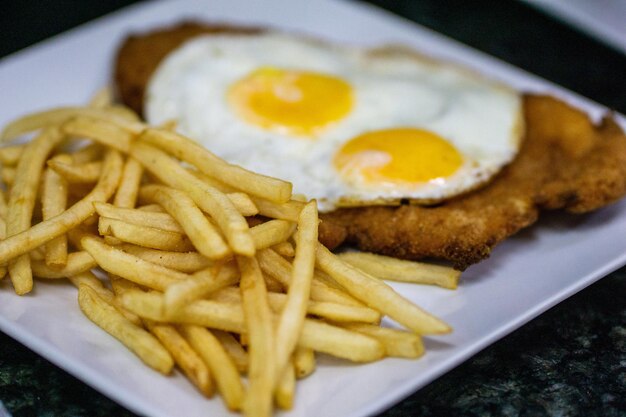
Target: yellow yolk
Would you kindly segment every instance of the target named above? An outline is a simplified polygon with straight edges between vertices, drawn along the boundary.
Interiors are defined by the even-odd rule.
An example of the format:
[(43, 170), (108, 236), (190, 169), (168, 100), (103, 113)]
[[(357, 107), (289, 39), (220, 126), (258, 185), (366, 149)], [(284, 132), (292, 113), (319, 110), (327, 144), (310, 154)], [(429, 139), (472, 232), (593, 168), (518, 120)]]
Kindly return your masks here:
[(424, 130), (412, 128), (398, 128), (370, 132), (360, 135), (345, 143), (334, 158), (334, 165), (344, 178), (352, 182), (356, 179), (363, 179), (368, 183), (390, 183), (395, 184), (420, 183), (452, 175), (462, 165), (463, 159), (461, 155), (454, 146), (444, 139), (434, 133)]
[(312, 72), (262, 67), (232, 85), (228, 93), (228, 101), (237, 114), (249, 123), (271, 130), (287, 134), (313, 136), (329, 125), (342, 119), (351, 111), (353, 103), (353, 95), (351, 86), (341, 79), (328, 75)]

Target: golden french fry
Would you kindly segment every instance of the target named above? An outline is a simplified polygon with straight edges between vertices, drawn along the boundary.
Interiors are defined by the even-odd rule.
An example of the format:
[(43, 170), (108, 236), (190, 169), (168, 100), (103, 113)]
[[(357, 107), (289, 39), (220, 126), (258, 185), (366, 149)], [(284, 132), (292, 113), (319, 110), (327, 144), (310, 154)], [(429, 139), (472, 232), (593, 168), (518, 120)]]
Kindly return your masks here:
[(93, 203), (99, 216), (123, 221), (124, 222), (142, 226), (146, 226), (172, 232), (180, 233), (184, 233), (184, 230), (178, 222), (173, 217), (166, 213), (160, 212), (154, 212), (129, 208), (118, 207), (107, 203)]
[(8, 208), (5, 193), (1, 188), (0, 191), (0, 218), (5, 219), (7, 214)]
[(258, 196), (274, 202), (284, 202), (290, 199), (292, 187), (289, 182), (251, 172), (236, 165), (229, 164), (193, 141), (183, 136), (167, 131), (156, 129), (147, 129), (142, 136), (142, 139), (197, 167), (201, 172), (222, 182), (227, 185), (245, 192), (251, 195)]
[(138, 316), (130, 312), (123, 307), (113, 292), (103, 286), (102, 282), (90, 271), (86, 271), (73, 276), (69, 276), (68, 278), (73, 285), (78, 288), (82, 285), (86, 285), (90, 287), (104, 300), (110, 304), (130, 321), (136, 325), (142, 326), (142, 321)]
[(248, 354), (234, 336), (230, 333), (224, 331), (212, 329), (212, 334), (218, 339), (235, 364), (240, 373), (247, 373), (249, 362)]
[(459, 279), (461, 272), (450, 267), (413, 261), (408, 261), (390, 257), (370, 253), (358, 252), (346, 252), (338, 254), (339, 258), (353, 266), (360, 269), (377, 278), (394, 281), (436, 285), (444, 288), (453, 289), (457, 288)]
[(108, 236), (103, 236), (103, 239), (104, 241), (107, 245), (116, 246), (124, 244), (122, 241), (112, 236), (110, 236), (106, 235)]
[(98, 225), (100, 235), (105, 236), (112, 236), (121, 241), (160, 250), (185, 252), (192, 251), (194, 247), (187, 237), (183, 233), (172, 232), (147, 226), (143, 226), (105, 217), (100, 217)]
[(296, 379), (295, 375), (295, 371), (293, 363), (290, 360), (286, 365), (284, 370), (279, 377), (276, 389), (274, 394), (276, 405), (283, 410), (288, 410), (292, 409), (294, 400)]
[(127, 319), (112, 306), (98, 296), (96, 292), (88, 285), (80, 285), (78, 296), (79, 305), (84, 314), (93, 322), (121, 342), (140, 358), (147, 365), (164, 374), (169, 374), (174, 366), (173, 360), (169, 353), (155, 337), (142, 328), (134, 324)]
[(238, 211), (243, 216), (247, 217), (256, 215), (260, 212), (250, 197), (246, 194), (239, 192), (226, 193), (227, 197)]
[(342, 286), (337, 283), (334, 279), (324, 272), (318, 269), (317, 268), (314, 272), (314, 279), (323, 283), (329, 287), (333, 288), (338, 290), (345, 291)]
[(219, 259), (223, 258), (229, 254), (230, 250), (217, 229), (210, 223), (191, 198), (187, 196), (184, 192), (163, 186), (155, 185), (144, 186), (140, 191), (140, 195), (143, 200), (158, 204), (166, 210), (181, 226), (195, 247), (197, 251), (211, 259)]
[(417, 358), (423, 355), (424, 351), (424, 346), (421, 337), (415, 333), (389, 328), (360, 323), (346, 323), (339, 326), (376, 338), (383, 344), (387, 356), (407, 358)]
[(247, 217), (250, 216), (254, 216), (260, 212), (254, 203), (251, 197), (244, 193), (235, 191), (232, 187), (226, 185), (194, 169), (190, 169), (187, 171), (210, 186), (226, 194), (233, 204), (242, 215)]
[(104, 108), (110, 105), (113, 101), (113, 90), (109, 87), (104, 87), (97, 91), (89, 101), (89, 107), (98, 108)]
[(204, 211), (211, 215), (224, 233), (227, 240), (235, 253), (250, 256), (255, 252), (254, 243), (250, 235), (249, 228), (246, 221), (224, 194), (202, 182), (187, 171), (174, 160), (162, 151), (143, 143), (137, 143), (132, 146), (131, 155), (141, 162), (149, 171), (163, 182), (171, 187), (186, 191), (193, 201)]
[(264, 216), (276, 219), (289, 220), (287, 221), (297, 222), (299, 217), (300, 212), (304, 206), (304, 203), (295, 200), (291, 200), (283, 203), (277, 203), (259, 198), (251, 197), (252, 201), (258, 209), (259, 213)]
[(196, 252), (181, 252), (163, 251), (155, 249), (147, 248), (131, 244), (122, 243), (117, 247), (124, 251), (140, 258), (146, 261), (185, 273), (192, 273), (213, 266), (215, 262), (210, 260), (204, 256)]
[(110, 273), (108, 274), (112, 289), (116, 296), (120, 296), (130, 291), (143, 291), (139, 285), (134, 282), (128, 280), (115, 274)]
[(97, 159), (100, 159), (106, 149), (99, 143), (92, 143), (88, 145), (81, 148), (75, 152), (71, 153), (71, 163), (79, 165), (91, 162)]
[(317, 243), (317, 266), (345, 288), (351, 295), (410, 329), (419, 334), (438, 334), (451, 332), (451, 328), (444, 322), (438, 318), (429, 314), (396, 292), (382, 281), (372, 277), (342, 261), (322, 245)]
[(286, 241), (285, 241), (272, 246), (272, 249), (281, 256), (285, 257), (292, 258), (295, 256), (295, 249), (291, 243)]
[(207, 329), (199, 326), (189, 325), (185, 325), (180, 327), (182, 333), (187, 340), (199, 355), (210, 370), (215, 379), (217, 387), (227, 406), (231, 410), (241, 410), (243, 405), (244, 397), (244, 388), (238, 371), (234, 362), (224, 349), (217, 338)]
[[(377, 311), (368, 307), (362, 306), (354, 306), (330, 302), (309, 300), (306, 304), (305, 309), (307, 314), (336, 322), (379, 323), (381, 319), (381, 314)], [(226, 287), (217, 291), (209, 297), (212, 300), (237, 303), (241, 303), (241, 297), (236, 288), (232, 287)], [(284, 311), (287, 303), (287, 294), (272, 292), (268, 292), (268, 298), (269, 304), (272, 310), (277, 313)]]
[(111, 111), (111, 109), (101, 109), (82, 107), (62, 107), (27, 115), (17, 119), (5, 127), (0, 136), (0, 142), (4, 142), (9, 141), (27, 133), (44, 128), (53, 126), (57, 126), (73, 118), (83, 116), (101, 121), (108, 121), (130, 133), (137, 134), (143, 130), (145, 125), (138, 122), (130, 121), (128, 117), (121, 117), (118, 112)]
[(6, 262), (30, 251), (65, 233), (79, 225), (95, 212), (92, 202), (101, 201), (106, 201), (113, 193), (119, 181), (122, 161), (120, 155), (115, 151), (109, 150), (105, 156), (103, 174), (94, 189), (84, 198), (59, 215), (35, 225), (29, 229), (16, 235), (11, 236), (0, 242), (0, 264)]
[[(42, 216), (43, 220), (47, 220), (61, 213), (66, 209), (68, 194), (68, 182), (52, 169), (46, 169), (44, 175), (41, 200), (42, 202)], [(67, 262), (67, 235), (61, 235), (50, 241), (45, 245), (45, 253), (46, 264), (53, 267), (63, 267)], [(71, 161), (71, 157), (67, 156), (61, 157), (60, 155), (61, 160)]]
[[(242, 305), (228, 301), (200, 300), (195, 301), (186, 306), (173, 317), (166, 317), (163, 313), (163, 296), (158, 294), (133, 291), (122, 295), (121, 300), (123, 306), (139, 316), (160, 322), (168, 322), (184, 324), (192, 324), (239, 334), (247, 336)], [(317, 320), (305, 319), (298, 346), (303, 347), (355, 362), (368, 362), (378, 360), (384, 356), (384, 348), (380, 342), (373, 338)]]
[(121, 295), (121, 299), (122, 305), (141, 317), (160, 322), (167, 322), (183, 324), (196, 324), (213, 329), (217, 329), (231, 332), (242, 333), (244, 330), (243, 312), (241, 306), (227, 302), (219, 302), (208, 300), (198, 300), (186, 306), (173, 317), (167, 317), (164, 313), (164, 300), (162, 294), (151, 293), (147, 293), (140, 291), (129, 291)]
[(171, 354), (175, 362), (192, 383), (196, 386), (201, 393), (207, 397), (212, 397), (214, 393), (214, 388), (210, 370), (204, 361), (173, 325), (166, 324), (145, 320), (146, 327), (163, 345)]
[(91, 254), (101, 268), (110, 273), (127, 279), (138, 284), (161, 291), (165, 290), (167, 286), (179, 281), (183, 280), (189, 277), (188, 275), (166, 268), (162, 266), (150, 263), (113, 247), (106, 245), (97, 238), (92, 236), (86, 236), (81, 239), (82, 248)]
[(219, 289), (236, 284), (239, 280), (238, 272), (233, 265), (225, 265), (223, 266), (211, 267), (195, 273), (189, 278), (171, 285), (164, 291), (164, 312), (166, 316), (173, 316), (191, 301), (202, 298)]
[(113, 204), (118, 207), (131, 208), (135, 207), (135, 206), (143, 173), (143, 167), (138, 161), (131, 157), (129, 157), (126, 162), (119, 187), (114, 199)]
[(102, 162), (98, 161), (89, 162), (78, 165), (66, 162), (62, 162), (56, 157), (51, 159), (47, 163), (48, 167), (55, 171), (69, 183), (95, 183), (100, 176), (102, 168)]
[(7, 187), (10, 191), (10, 189), (13, 185), (15, 181), (16, 175), (16, 169), (12, 167), (2, 167), (1, 173), (1, 177), (2, 181)]
[[(44, 261), (45, 259), (45, 245), (38, 247), (29, 252), (28, 255), (30, 256), (31, 260), (38, 261)], [(6, 235), (6, 225), (4, 234)], [(5, 238), (6, 236), (2, 237)]]
[[(65, 137), (57, 128), (49, 128), (37, 136), (34, 140), (27, 144), (17, 167), (16, 174), (11, 190), (7, 213), (7, 239), (0, 243), (5, 245), (11, 238), (16, 239), (19, 234), (30, 228), (39, 183), (46, 159), (55, 147), (62, 142)], [(40, 245), (38, 244), (18, 254), (3, 259), (0, 263), (9, 262), (8, 270), (16, 293), (20, 295), (26, 294), (32, 290), (33, 283), (29, 257), (23, 253)]]
[(312, 349), (316, 351), (347, 359), (356, 362), (369, 362), (381, 359), (384, 355), (384, 348), (381, 343), (373, 338), (328, 324), (322, 321), (311, 319), (306, 319), (303, 326), (299, 346)]
[[(280, 282), (284, 287), (288, 288), (290, 284), (292, 273), (292, 267), (290, 263), (271, 249), (266, 249), (258, 251), (257, 258), (263, 272), (271, 276)], [(318, 280), (314, 279), (311, 284), (311, 291), (310, 295), (312, 300), (321, 301), (326, 301), (355, 306), (363, 306), (364, 304), (358, 301), (344, 291), (337, 290)]]
[(257, 250), (270, 247), (285, 241), (292, 235), (296, 227), (294, 223), (283, 220), (271, 220), (250, 228), (250, 232), (255, 243)]
[(300, 214), (298, 224), (298, 232), (296, 236), (296, 250), (291, 278), (286, 301), (279, 316), (276, 333), (276, 372), (279, 379), (285, 372), (285, 368), (289, 362), (298, 340), (306, 314), (315, 264), (315, 256), (318, 239), (318, 215), (316, 202), (312, 201), (303, 208)]
[(160, 205), (156, 204), (147, 204), (136, 208), (139, 210), (153, 212), (167, 213), (166, 212)]
[(249, 387), (244, 406), (244, 412), (249, 416), (269, 416), (272, 412), (272, 397), (274, 389), (276, 371), (275, 352), (275, 340), (272, 315), (267, 298), (267, 293), (261, 270), (255, 258), (236, 257), (241, 274), (240, 288), (247, 332), (249, 339), (249, 349), (250, 359), (248, 375), (249, 381)]
[(296, 378), (301, 379), (306, 377), (313, 373), (316, 367), (315, 352), (309, 348), (305, 348), (298, 346), (295, 350), (293, 356), (293, 361)]
[(24, 150), (25, 145), (13, 145), (11, 146), (7, 146), (0, 148), (0, 162), (4, 167), (11, 166), (16, 166)]
[[(306, 312), (311, 315), (330, 320), (340, 322), (379, 323), (381, 319), (381, 314), (376, 310), (363, 306), (354, 306), (330, 302), (318, 301), (309, 301), (306, 305)], [(285, 294), (274, 293), (270, 293), (269, 296), (272, 307), (277, 312), (280, 310), (285, 311), (287, 300)]]
[(269, 292), (281, 293), (284, 292), (285, 288), (284, 287), (279, 281), (263, 272), (263, 277), (266, 284), (266, 287)]
[[(128, 152), (135, 133), (127, 131), (122, 126), (114, 125), (102, 120), (88, 116), (79, 116), (69, 120), (62, 125), (63, 132), (68, 135), (88, 138), (122, 152)], [(133, 124), (133, 122), (124, 121), (123, 125)], [(112, 117), (110, 113), (106, 117)]]
[(62, 268), (48, 266), (43, 260), (33, 260), (31, 263), (33, 273), (36, 277), (52, 279), (70, 277), (87, 271), (98, 266), (94, 258), (87, 252), (83, 251), (68, 253), (67, 262)]

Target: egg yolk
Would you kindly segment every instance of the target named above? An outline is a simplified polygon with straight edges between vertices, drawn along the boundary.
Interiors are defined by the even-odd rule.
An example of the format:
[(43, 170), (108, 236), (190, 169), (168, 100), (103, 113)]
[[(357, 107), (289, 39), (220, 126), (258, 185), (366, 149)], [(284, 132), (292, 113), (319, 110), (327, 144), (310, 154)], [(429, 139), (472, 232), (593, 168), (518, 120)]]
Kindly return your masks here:
[(247, 122), (263, 128), (281, 133), (304, 136), (314, 136), (329, 125), (342, 119), (351, 111), (353, 103), (353, 95), (351, 86), (343, 80), (329, 75), (312, 72), (263, 67), (254, 71), (231, 86), (228, 93), (228, 101), (237, 114)]
[(452, 144), (436, 134), (429, 131), (413, 128), (398, 128), (368, 132), (356, 137), (345, 143), (335, 156), (333, 161), (336, 168), (346, 180), (360, 179), (368, 183), (390, 183), (395, 184), (420, 183), (452, 175), (462, 164), (463, 160), (462, 156)]

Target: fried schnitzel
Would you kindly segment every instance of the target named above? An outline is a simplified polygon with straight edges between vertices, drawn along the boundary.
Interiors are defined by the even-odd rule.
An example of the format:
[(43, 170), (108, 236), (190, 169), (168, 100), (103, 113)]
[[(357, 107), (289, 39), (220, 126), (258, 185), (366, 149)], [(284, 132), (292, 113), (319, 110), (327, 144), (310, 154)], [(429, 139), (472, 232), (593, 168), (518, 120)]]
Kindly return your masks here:
[(526, 96), (524, 104), (527, 130), (523, 146), (515, 160), (488, 185), (482, 189), (435, 207), (408, 206), (343, 209), (323, 216), (327, 220), (343, 226), (347, 229), (347, 242), (355, 245), (361, 249), (402, 258), (415, 259), (430, 257), (450, 260), (457, 268), (462, 269), (487, 257), (494, 246), (505, 238), (536, 221), (541, 210), (562, 209), (574, 213), (583, 213), (605, 206), (626, 194), (626, 137), (614, 121), (608, 118), (599, 126), (593, 126), (586, 114), (550, 97), (542, 96)]
[[(343, 209), (322, 215), (323, 221), (320, 226), (320, 240), (332, 249), (345, 241), (361, 249), (407, 259), (417, 259), (428, 257), (449, 260), (457, 269), (462, 269), (487, 257), (496, 244), (521, 229), (534, 223), (542, 210), (562, 209), (575, 213), (584, 213), (611, 203), (626, 194), (626, 136), (612, 119), (606, 118), (596, 127), (586, 114), (552, 97), (527, 95), (524, 99), (526, 131), (522, 147), (516, 159), (489, 184), (481, 189), (432, 207), (405, 205), (394, 207), (377, 206)], [(164, 57), (187, 39), (206, 33), (257, 33), (259, 29), (186, 23), (175, 27), (128, 38), (120, 48), (115, 67), (115, 80), (122, 101), (141, 114), (143, 109), (143, 95), (150, 76)]]

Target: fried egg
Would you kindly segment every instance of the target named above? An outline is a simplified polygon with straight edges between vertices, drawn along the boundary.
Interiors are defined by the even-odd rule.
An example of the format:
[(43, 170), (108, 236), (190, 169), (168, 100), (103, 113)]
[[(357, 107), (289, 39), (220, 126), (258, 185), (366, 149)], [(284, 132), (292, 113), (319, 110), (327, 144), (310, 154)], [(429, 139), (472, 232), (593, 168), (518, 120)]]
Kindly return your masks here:
[(211, 151), (230, 162), (260, 173), (292, 181), (295, 192), (317, 200), (321, 212), (345, 206), (397, 203), (403, 199), (424, 203), (441, 201), (471, 190), (487, 182), (514, 158), (519, 148), (523, 128), (521, 98), (515, 91), (452, 65), (428, 59), (402, 48), (365, 49), (335, 45), (281, 33), (268, 32), (258, 35), (209, 35), (190, 40), (167, 56), (151, 78), (146, 92), (145, 113), (148, 122), (155, 124), (175, 121), (180, 132), (198, 141)]

